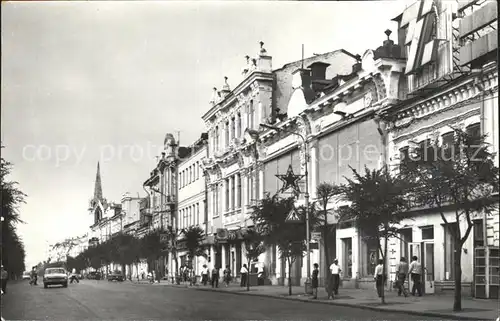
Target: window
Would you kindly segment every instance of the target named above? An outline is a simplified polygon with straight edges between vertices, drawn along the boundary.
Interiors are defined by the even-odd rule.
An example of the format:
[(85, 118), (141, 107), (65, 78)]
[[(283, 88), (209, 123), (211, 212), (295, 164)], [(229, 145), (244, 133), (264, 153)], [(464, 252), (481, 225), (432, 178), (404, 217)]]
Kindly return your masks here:
[(465, 142), (466, 146), (470, 146), (471, 148), (471, 153), (469, 156), (475, 158), (479, 156), (477, 152), (480, 148), (479, 145), (480, 147), (481, 140), (480, 142), (481, 133), (480, 124), (476, 123), (477, 124), (472, 124), (466, 127), (466, 133), (470, 136), (469, 141)]
[(230, 127), (229, 122), (226, 122), (225, 125), (225, 146), (228, 146), (229, 144), (229, 133)]
[(370, 276), (374, 274), (376, 265), (378, 264), (379, 255), (378, 240), (370, 239), (366, 239), (365, 242), (367, 251), (366, 252), (367, 256), (366, 259), (365, 270), (365, 274), (366, 276)]
[(237, 174), (237, 201), (236, 206), (237, 208), (241, 208), (242, 198), (242, 192), (241, 179), (241, 175), (239, 174)]
[(424, 227), (421, 227), (422, 239), (423, 240), (433, 240), (434, 238), (434, 227), (432, 226), (428, 226)]
[(229, 211), (229, 179), (225, 179), (225, 196), (225, 211)]
[(217, 152), (219, 148), (219, 128), (217, 125), (215, 128), (215, 152)]
[(250, 100), (248, 107), (247, 120), (247, 127), (250, 129), (254, 129), (254, 107), (253, 100)]
[(195, 166), (196, 170), (196, 180), (198, 180), (200, 175), (200, 166), (198, 161), (197, 161)]
[(480, 220), (474, 220), (473, 223), (473, 232), (474, 248), (485, 246), (484, 237), (484, 230), (483, 221), (482, 219)]
[(236, 137), (236, 120), (237, 119), (233, 118), (231, 120), (231, 137), (232, 139)]
[(198, 224), (199, 226), (200, 222), (200, 205), (198, 202), (196, 205), (196, 216), (197, 220), (196, 224)]
[(407, 173), (410, 168), (409, 167), (411, 162), (410, 157), (409, 151), (409, 147), (408, 146), (400, 149), (400, 163), (399, 168), (401, 173)]
[(454, 274), (455, 270), (454, 265), (456, 246), (455, 237), (450, 231), (450, 229), (456, 233), (457, 229), (457, 223), (450, 223), (448, 227), (442, 223), (444, 235), (444, 256), (445, 278), (447, 280), (454, 280)]
[(236, 180), (234, 175), (230, 178), (231, 184), (231, 192), (230, 194), (232, 198), (230, 205), (231, 205), (231, 210), (233, 210), (234, 209), (236, 204), (235, 203), (236, 194), (235, 193), (235, 182)]
[(242, 114), (238, 113), (236, 119), (236, 126), (237, 132), (236, 134), (238, 138), (242, 137), (243, 136), (242, 133), (241, 119), (241, 115)]
[(452, 131), (453, 132), (449, 132), (442, 135), (442, 140), (443, 156), (445, 160), (450, 160), (452, 156), (453, 152), (454, 138), (454, 132)]
[(419, 143), (418, 152), (419, 156), (417, 159), (417, 161), (425, 163), (430, 163), (435, 161), (435, 156), (434, 145), (432, 144), (430, 139), (426, 139), (428, 140), (424, 140)]
[(400, 244), (401, 244), (400, 250), (401, 256), (406, 258), (408, 262), (411, 260), (410, 257), (408, 244), (412, 242), (413, 242), (413, 236), (412, 238), (413, 231), (410, 227), (405, 229), (401, 229), (399, 232), (401, 240)]

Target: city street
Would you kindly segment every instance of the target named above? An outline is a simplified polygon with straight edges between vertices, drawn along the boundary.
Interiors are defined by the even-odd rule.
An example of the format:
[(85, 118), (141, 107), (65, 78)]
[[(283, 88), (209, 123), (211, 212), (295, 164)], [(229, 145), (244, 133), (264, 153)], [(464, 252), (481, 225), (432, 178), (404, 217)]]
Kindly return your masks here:
[(146, 284), (120, 283), (102, 281), (84, 280), (77, 284), (70, 284), (68, 288), (54, 287), (45, 290), (43, 286), (31, 287), (27, 282), (9, 283), (8, 292), (2, 299), (2, 315), (5, 320), (168, 320), (176, 319), (191, 320), (207, 319), (212, 320), (246, 320), (250, 319), (297, 320), (433, 320), (420, 316), (413, 316), (405, 314), (378, 312), (353, 308), (310, 303), (303, 303), (269, 298), (237, 295), (166, 286), (154, 286)]

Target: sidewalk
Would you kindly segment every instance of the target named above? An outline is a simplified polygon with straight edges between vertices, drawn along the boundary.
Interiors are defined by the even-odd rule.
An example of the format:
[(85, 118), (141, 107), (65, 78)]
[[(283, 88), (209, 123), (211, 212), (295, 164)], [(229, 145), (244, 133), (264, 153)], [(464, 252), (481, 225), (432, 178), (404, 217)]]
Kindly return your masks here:
[(350, 306), (358, 308), (392, 312), (404, 312), (410, 314), (442, 318), (451, 318), (457, 320), (495, 320), (500, 316), (499, 300), (485, 300), (469, 298), (462, 298), (462, 312), (453, 312), (453, 294), (440, 294), (428, 295), (421, 297), (399, 297), (395, 291), (385, 292), (386, 304), (382, 305), (375, 291), (363, 289), (339, 289), (339, 295), (335, 297), (335, 300), (328, 300), (324, 288), (318, 288), (318, 299), (314, 300), (311, 296), (304, 294), (304, 287), (292, 287), (292, 296), (288, 296), (288, 287), (280, 286), (261, 286), (251, 287), (249, 292), (235, 284), (232, 284), (227, 288), (222, 285), (218, 288), (214, 289), (209, 286), (196, 285), (191, 287), (185, 284), (175, 285), (165, 282), (153, 285), (156, 286), (160, 285), (173, 287), (190, 288), (195, 290), (223, 292), (240, 295), (251, 295), (269, 297), (305, 302), (346, 306)]

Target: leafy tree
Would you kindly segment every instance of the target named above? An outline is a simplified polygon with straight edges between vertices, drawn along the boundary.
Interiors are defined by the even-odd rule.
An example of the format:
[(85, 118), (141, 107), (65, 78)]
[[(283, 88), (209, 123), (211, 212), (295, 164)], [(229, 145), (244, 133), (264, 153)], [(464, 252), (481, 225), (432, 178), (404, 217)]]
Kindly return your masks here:
[[(461, 301), (461, 284), (462, 280), (461, 259), (462, 248), (469, 237), (474, 224), (473, 219), (474, 214), (483, 213), (489, 215), (494, 212), (498, 213), (498, 198), (499, 170), (494, 164), (493, 156), (488, 150), (488, 146), (485, 140), (486, 136), (474, 135), (458, 128), (453, 128), (454, 134), (453, 140), (445, 145), (437, 143), (420, 146), (412, 158), (403, 162), (402, 167), (402, 173), (409, 180), (417, 182), (420, 187), (413, 190), (414, 199), (416, 204), (437, 209), (448, 231), (455, 241), (454, 265), (455, 292), (453, 310), (458, 311), (462, 310)], [(444, 214), (446, 210), (451, 210), (454, 215), (449, 217)], [(465, 222), (466, 226), (463, 232), (460, 227), (460, 222)]]
[[(264, 243), (264, 239), (262, 235), (254, 229), (247, 229), (243, 236), (243, 242), (245, 246), (246, 252), (247, 263), (248, 269), (250, 269), (250, 265), (252, 261), (256, 260), (261, 254), (265, 252), (266, 249)], [(250, 283), (247, 279), (247, 291), (251, 290), (250, 289)]]
[(323, 182), (317, 186), (316, 192), (318, 200), (319, 210), (317, 208), (315, 216), (317, 221), (316, 227), (321, 231), (324, 245), (325, 265), (324, 267), (325, 271), (328, 271), (330, 262), (329, 251), (329, 235), (335, 231), (335, 225), (329, 223), (328, 216), (333, 214), (331, 210), (328, 210), (328, 206), (330, 202), (340, 197), (342, 192), (341, 187), (330, 183)]
[(184, 239), (186, 246), (191, 266), (194, 268), (194, 258), (198, 256), (207, 257), (207, 255), (205, 252), (205, 246), (203, 245), (204, 237), (204, 231), (198, 226), (191, 226), (183, 231)]
[[(0, 251), (0, 256), (2, 259), (2, 263), (11, 276), (21, 276), (25, 269), (25, 252), (24, 245), (16, 230), (17, 224), (24, 223), (20, 217), (19, 210), (19, 206), (25, 202), (26, 195), (19, 188), (17, 182), (8, 180), (7, 176), (12, 172), (12, 164), (1, 157), (0, 162), (1, 212), (2, 219), (1, 226), (1, 241), (2, 245)], [(0, 146), (2, 150), (5, 146)]]
[(164, 249), (165, 245), (160, 241), (160, 234), (164, 232), (160, 230), (153, 230), (147, 234), (142, 238), (140, 242), (141, 246), (140, 247), (140, 251), (141, 257), (146, 258), (148, 262), (148, 268), (151, 269), (150, 263), (159, 259), (161, 255), (161, 253)]
[(78, 245), (77, 240), (77, 238), (68, 238), (61, 242), (58, 242), (52, 246), (52, 250), (57, 253), (57, 257), (56, 259), (57, 261), (61, 261), (66, 258), (74, 247)]
[(298, 223), (290, 223), (285, 220), (294, 207), (295, 198), (280, 198), (276, 195), (272, 196), (266, 195), (257, 205), (253, 206), (253, 210), (251, 217), (257, 230), (263, 234), (264, 242), (268, 245), (277, 245), (281, 258), (285, 260), (289, 269), (288, 279), (289, 287), (289, 295), (292, 295), (291, 272), (293, 264), (299, 258), (303, 257), (306, 250), (305, 241), (306, 232), (304, 221), (304, 211), (298, 211), (298, 215), (303, 221)]
[[(380, 169), (370, 170), (365, 167), (365, 172), (363, 176), (351, 167), (354, 175), (353, 179), (346, 178), (347, 182), (342, 188), (342, 198), (351, 203), (349, 207), (344, 207), (341, 211), (343, 219), (353, 220), (357, 228), (362, 231), (365, 239), (377, 242), (379, 251), (383, 261), (383, 276), (386, 277), (388, 239), (394, 237), (398, 237), (399, 225), (402, 219), (407, 217), (408, 204), (407, 197), (410, 186), (405, 180), (398, 176), (392, 175), (386, 166)], [(382, 288), (381, 302), (385, 304), (384, 286)], [(384, 248), (382, 249), (380, 241), (384, 239)]]
[(132, 235), (124, 233), (119, 233), (111, 239), (109, 245), (111, 249), (110, 253), (112, 256), (112, 261), (121, 265), (123, 274), (125, 271), (125, 265), (129, 265), (135, 263), (139, 261), (139, 241)]

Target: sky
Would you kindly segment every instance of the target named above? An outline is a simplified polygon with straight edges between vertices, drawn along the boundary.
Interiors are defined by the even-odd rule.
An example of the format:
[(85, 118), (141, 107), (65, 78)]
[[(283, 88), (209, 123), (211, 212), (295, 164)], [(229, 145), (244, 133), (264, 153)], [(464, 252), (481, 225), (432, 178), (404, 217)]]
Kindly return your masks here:
[(227, 76), (232, 89), (242, 80), (241, 72), (245, 62), (244, 55), (257, 56), (261, 39), (276, 69), (301, 58), (301, 47), (304, 43), (306, 57), (339, 49), (362, 55), (368, 49), (376, 49), (386, 37), (384, 31), (389, 28), (394, 32), (391, 38), (396, 41), (396, 23), (389, 21), (403, 11), (408, 1), (341, 2), (195, 1), (112, 1), (2, 2), (1, 19), (2, 46), (1, 67), (1, 125), (2, 157), (15, 164), (10, 180), (17, 181), (28, 197), (20, 209), (21, 218), (26, 222), (18, 227), (27, 251), (26, 263), (29, 267), (47, 258), (47, 245), (88, 232), (92, 218), (86, 208), (93, 193), (97, 162), (100, 162), (104, 198), (118, 202), (124, 193), (145, 195), (142, 185), (155, 165), (155, 156), (160, 155), (165, 133), (179, 133), (181, 144), (190, 144), (199, 138), (205, 127), (201, 117), (208, 110), (212, 87), (222, 88), (223, 77)]

